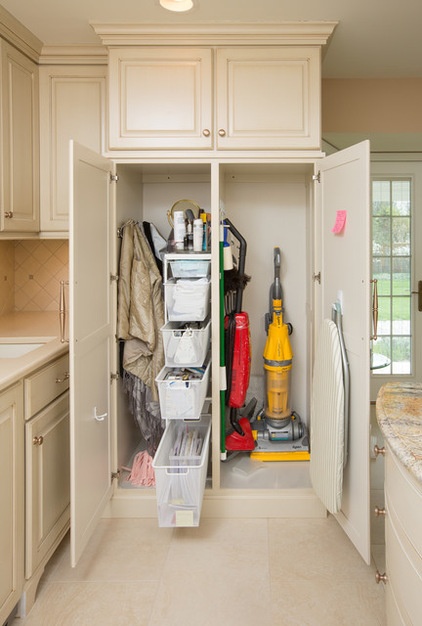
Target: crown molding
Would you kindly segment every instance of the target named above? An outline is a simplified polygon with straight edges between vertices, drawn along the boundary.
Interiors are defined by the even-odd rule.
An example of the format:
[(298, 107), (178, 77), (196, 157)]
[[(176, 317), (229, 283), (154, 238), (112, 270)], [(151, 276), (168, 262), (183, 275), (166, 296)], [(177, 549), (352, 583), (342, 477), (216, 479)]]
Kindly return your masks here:
[(91, 22), (90, 24), (105, 46), (112, 47), (150, 45), (208, 45), (309, 45), (321, 46), (326, 44), (338, 23), (333, 21), (326, 21), (314, 22), (302, 21), (296, 22), (262, 23), (204, 23), (182, 24), (167, 24), (105, 23)]
[(38, 62), (41, 52), (43, 43), (28, 29), (5, 9), (0, 4), (0, 36), (18, 49), (33, 61)]
[(68, 64), (77, 65), (106, 65), (108, 61), (106, 49), (101, 45), (66, 45), (60, 46), (56, 45), (54, 46), (43, 46), (39, 61), (40, 65), (64, 65)]

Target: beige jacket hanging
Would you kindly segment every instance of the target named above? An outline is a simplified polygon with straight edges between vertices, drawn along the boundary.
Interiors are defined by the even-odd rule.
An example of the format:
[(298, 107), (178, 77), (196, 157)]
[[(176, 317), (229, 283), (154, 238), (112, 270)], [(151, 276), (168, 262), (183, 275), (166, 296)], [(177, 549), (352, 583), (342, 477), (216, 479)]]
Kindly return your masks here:
[(154, 400), (158, 400), (155, 378), (164, 365), (164, 355), (162, 338), (160, 329), (164, 322), (164, 307), (161, 276), (148, 242), (139, 226), (134, 223), (129, 223), (124, 227), (121, 253), (119, 275), (117, 333), (119, 339), (125, 340), (123, 359), (123, 368), (140, 378), (151, 389)]

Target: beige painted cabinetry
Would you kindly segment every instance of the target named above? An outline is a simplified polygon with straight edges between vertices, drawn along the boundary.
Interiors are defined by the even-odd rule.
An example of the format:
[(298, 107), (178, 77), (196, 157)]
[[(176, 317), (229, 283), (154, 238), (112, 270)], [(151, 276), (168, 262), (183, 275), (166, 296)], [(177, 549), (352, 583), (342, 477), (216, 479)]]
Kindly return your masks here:
[(107, 69), (106, 65), (49, 65), (41, 66), (39, 70), (40, 82), (40, 163), (41, 174), (40, 187), (40, 229), (42, 233), (68, 233), (69, 181), (69, 140), (73, 139), (100, 153), (104, 151), (105, 119), (106, 77)]
[(0, 553), (1, 557), (0, 578), (0, 623), (4, 622), (19, 600), (22, 592), (24, 580), (24, 437), (22, 407), (22, 384), (20, 383), (0, 393), (0, 509), (1, 513), (0, 536)]
[(402, 465), (387, 445), (385, 468), (386, 516), (386, 588), (387, 622), (388, 626), (415, 626), (421, 622), (422, 574), (422, 486)]
[(4, 622), (18, 604), (18, 616), (24, 617), (33, 605), (38, 584), (46, 564), (69, 527), (69, 507), (70, 491), (69, 468), (69, 361), (67, 353), (31, 373), (18, 383), (0, 394), (0, 506), (1, 510), (0, 543), (1, 566), (0, 571), (0, 623)]
[(110, 48), (109, 55), (110, 80), (109, 85), (109, 146), (110, 150), (179, 149), (255, 150), (320, 149), (320, 46), (294, 46), (262, 47), (256, 44), (252, 46), (210, 47), (163, 47), (147, 48), (143, 46)]
[(70, 514), (69, 508), (70, 494), (69, 463), (70, 444), (69, 437), (69, 365), (68, 354), (53, 361), (24, 379), (25, 449), (25, 493), (26, 505), (25, 528), (25, 577), (26, 581), (21, 606), (21, 614), (25, 614), (32, 608), (39, 580), (49, 559), (68, 529)]
[(39, 231), (39, 107), (38, 84), (38, 67), (35, 62), (4, 40), (0, 40), (1, 67), (0, 71), (1, 95), (0, 99), (1, 113), (1, 132), (0, 201), (1, 205), (0, 216), (0, 230), (9, 233), (30, 233)]

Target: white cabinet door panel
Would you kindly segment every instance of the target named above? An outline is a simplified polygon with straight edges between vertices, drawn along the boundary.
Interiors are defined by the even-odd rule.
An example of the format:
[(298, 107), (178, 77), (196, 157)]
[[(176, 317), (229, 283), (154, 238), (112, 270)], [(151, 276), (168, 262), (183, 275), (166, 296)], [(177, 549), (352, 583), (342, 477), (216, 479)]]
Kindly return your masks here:
[(124, 49), (116, 48), (109, 51), (109, 112), (110, 118), (109, 143), (111, 149), (149, 149), (210, 148), (212, 144), (212, 65), (210, 49), (182, 49), (176, 48)]
[(111, 290), (110, 278), (112, 247), (111, 233), (113, 225), (114, 185), (110, 180), (115, 165), (110, 161), (77, 144), (71, 144), (73, 151), (70, 161), (73, 165), (71, 169), (70, 238), (70, 376), (71, 436), (71, 543), (72, 565), (76, 563), (91, 535), (111, 494), (111, 471), (110, 448), (111, 442), (110, 356), (113, 333), (111, 309), (115, 305)]
[(294, 47), (261, 49), (221, 49), (217, 51), (217, 140), (219, 149), (301, 149), (320, 148), (320, 53), (318, 48)]
[[(319, 166), (321, 183), (317, 185), (318, 202), (316, 256), (316, 267), (321, 269), (321, 285), (316, 284), (316, 337), (322, 319), (331, 318), (331, 306), (339, 299), (343, 312), (343, 330), (350, 371), (350, 403), (348, 460), (343, 477), (343, 492), (341, 510), (336, 517), (366, 562), (370, 564), (369, 471), (370, 398), (369, 393), (370, 308), (370, 221), (369, 198), (369, 142), (365, 142), (325, 158)], [(336, 221), (337, 211), (347, 211), (344, 229), (336, 235), (332, 230)]]

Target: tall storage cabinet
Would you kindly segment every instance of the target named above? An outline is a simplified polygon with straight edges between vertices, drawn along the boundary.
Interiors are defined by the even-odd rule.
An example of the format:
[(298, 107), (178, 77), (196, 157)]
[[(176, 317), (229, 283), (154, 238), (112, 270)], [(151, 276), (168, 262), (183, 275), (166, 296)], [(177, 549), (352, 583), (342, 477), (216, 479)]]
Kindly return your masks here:
[(38, 65), (32, 60), (6, 41), (0, 40), (0, 79), (2, 88), (0, 96), (1, 132), (0, 204), (1, 202), (0, 231), (23, 233), (37, 232), (39, 228), (39, 106), (38, 83)]
[(106, 65), (87, 65), (87, 61), (82, 65), (71, 64), (43, 65), (39, 69), (40, 81), (40, 167), (42, 174), (40, 184), (40, 229), (46, 236), (56, 236), (61, 233), (67, 236), (68, 232), (69, 192), (69, 139), (79, 141), (91, 149), (101, 153), (105, 149), (106, 73)]
[[(244, 294), (244, 307), (250, 315), (252, 343), (252, 391), (262, 399), (263, 376), (262, 353), (265, 337), (263, 319), (268, 307), (268, 295), (273, 276), (273, 247), (281, 246), (286, 315), (294, 327), (293, 404), (309, 426), (312, 391), (312, 365), (318, 327), (323, 317), (331, 317), (331, 304), (339, 298), (354, 315), (343, 319), (355, 389), (351, 420), (354, 429), (345, 482), (344, 509), (337, 517), (367, 561), (369, 557), (369, 502), (362, 485), (369, 482), (369, 150), (366, 144), (325, 159), (319, 149), (319, 65), (320, 51), (334, 25), (318, 24), (312, 36), (309, 24), (301, 34), (286, 33), (285, 26), (270, 28), (232, 27), (233, 33), (212, 27), (184, 28), (164, 32), (161, 27), (140, 27), (138, 35), (107, 26), (93, 25), (110, 50), (110, 91), (120, 71), (126, 73), (130, 85), (122, 79), (110, 110), (110, 148), (102, 158), (79, 146), (74, 146), (72, 239), (76, 264), (70, 278), (71, 303), (75, 313), (70, 346), (74, 370), (72, 432), (74, 521), (72, 525), (74, 561), (102, 511), (111, 516), (156, 516), (156, 495), (153, 489), (124, 489), (118, 478), (119, 468), (129, 463), (138, 438), (119, 377), (119, 360), (113, 334), (116, 305), (118, 262), (117, 227), (129, 218), (153, 222), (164, 237), (169, 235), (167, 212), (178, 198), (190, 198), (211, 215), (211, 456), (202, 511), (202, 516), (325, 516), (325, 509), (311, 487), (307, 462), (263, 464), (260, 470), (246, 455), (228, 463), (221, 463), (221, 447), (224, 436), (220, 413), (220, 390), (223, 385), (220, 352), (219, 221), (225, 214), (248, 241), (246, 272), (252, 276)], [(193, 112), (188, 125), (195, 139), (179, 138), (153, 124), (148, 130), (135, 109), (147, 67), (142, 60), (151, 48), (155, 63), (172, 45), (175, 58), (204, 58), (197, 49), (209, 51), (213, 60), (212, 80), (201, 83), (206, 62), (195, 69), (181, 72), (192, 89), (188, 111), (205, 112), (210, 105), (215, 112), (207, 134)], [(275, 129), (276, 141), (263, 122), (265, 97), (244, 104), (247, 86), (259, 67), (270, 66), (269, 83), (279, 74), (290, 88), (276, 88), (276, 109), (286, 97), (286, 107), (282, 108), (285, 124)], [(94, 485), (88, 485), (78, 449), (87, 449), (103, 462), (104, 474), (94, 501)], [(146, 108), (154, 103), (164, 118), (178, 127), (177, 111), (166, 114), (170, 103), (156, 94)], [(338, 238), (332, 231), (338, 209), (347, 210), (347, 230)], [(224, 129), (216, 117), (221, 94), (225, 92), (228, 126)], [(194, 99), (203, 97), (211, 83), (211, 105)], [(125, 119), (134, 120), (133, 134), (123, 132)], [(360, 251), (351, 275), (348, 257)], [(88, 214), (95, 234), (91, 235), (82, 216)], [(224, 81), (218, 69), (219, 61), (227, 69)], [(90, 511), (82, 506), (89, 489)], [(277, 49), (278, 61), (272, 62), (270, 49)], [(131, 59), (118, 70), (119, 58)], [(300, 125), (295, 113), (300, 98)], [(110, 358), (109, 372), (103, 365), (106, 358)], [(95, 296), (89, 287), (96, 283)], [(269, 117), (274, 126), (274, 111)]]

